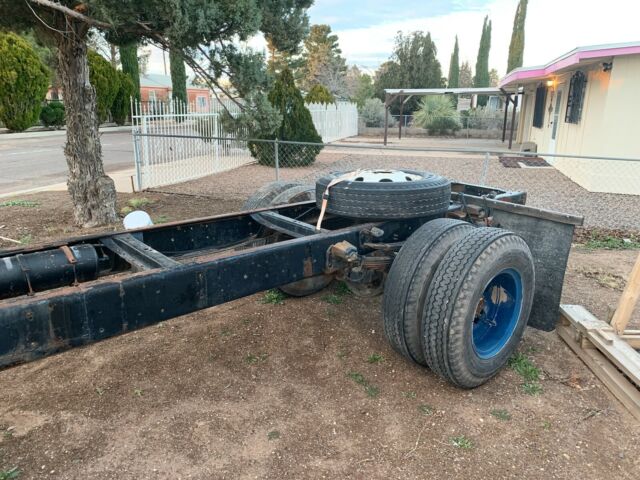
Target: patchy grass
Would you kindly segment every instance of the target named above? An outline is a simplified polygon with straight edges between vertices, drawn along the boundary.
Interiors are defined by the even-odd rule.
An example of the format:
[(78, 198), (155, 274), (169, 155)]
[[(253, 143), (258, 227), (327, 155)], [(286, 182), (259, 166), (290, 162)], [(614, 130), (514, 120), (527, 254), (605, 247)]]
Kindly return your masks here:
[(102, 396), (104, 395), (105, 391), (105, 390), (99, 387), (96, 387), (95, 390), (96, 394), (101, 397)]
[(450, 443), (454, 446), (461, 449), (469, 450), (473, 448), (473, 442), (467, 437), (463, 435), (459, 435), (461, 436), (455, 436), (450, 439)]
[(131, 208), (135, 209), (139, 209), (154, 203), (153, 200), (151, 200), (145, 197), (140, 197), (138, 198), (133, 198), (129, 199), (127, 203)]
[(263, 362), (267, 359), (268, 355), (268, 354), (264, 353), (258, 354), (260, 355), (247, 354), (245, 358), (245, 362), (251, 365), (259, 362)]
[(19, 239), (19, 242), (23, 245), (29, 245), (33, 240), (33, 236), (30, 234), (24, 234), (26, 235), (22, 235)]
[(141, 397), (144, 395), (144, 391), (142, 389), (138, 388), (134, 389), (134, 396)]
[(279, 305), (284, 304), (284, 300), (286, 299), (286, 295), (281, 291), (277, 289), (270, 289), (263, 295), (262, 303), (267, 304)]
[(20, 474), (20, 472), (17, 467), (7, 470), (0, 470), (0, 480), (10, 480), (17, 479)]
[(516, 352), (510, 359), (508, 363), (511, 368), (522, 377), (523, 381), (521, 386), (524, 393), (534, 396), (540, 394), (544, 391), (539, 383), (540, 377), (540, 369), (534, 365), (532, 361), (527, 356), (520, 352)]
[(503, 409), (492, 409), (490, 413), (492, 416), (498, 419), (503, 421), (507, 421), (511, 419), (511, 415), (510, 414), (507, 410)]
[(522, 389), (525, 393), (529, 395), (534, 396), (541, 394), (543, 391), (543, 389), (538, 382), (526, 382), (522, 384)]
[(551, 429), (551, 425), (552, 426), (550, 421), (545, 420), (545, 421), (542, 422), (542, 427), (545, 431), (549, 431)]
[(322, 300), (328, 303), (335, 305), (341, 304), (343, 302), (343, 298), (339, 295), (335, 294), (327, 294), (322, 297)]
[(341, 350), (337, 352), (337, 357), (341, 359), (342, 360), (348, 357), (349, 353), (348, 352), (344, 350)]
[(383, 362), (385, 360), (383, 356), (379, 354), (375, 353), (376, 354), (372, 354), (367, 358), (367, 362), (371, 364), (375, 364)]
[(586, 241), (582, 246), (588, 249), (602, 249), (615, 250), (636, 249), (640, 248), (640, 241), (633, 238), (621, 238), (610, 236), (593, 236)]
[(153, 219), (154, 224), (162, 224), (166, 223), (170, 221), (170, 219), (168, 216), (164, 215), (159, 215)]
[(427, 404), (422, 404), (418, 406), (418, 411), (424, 415), (431, 415), (433, 412), (433, 407)]
[(274, 430), (269, 432), (268, 431), (267, 437), (269, 441), (274, 440), (276, 440), (280, 438), (280, 432), (276, 430)]
[(334, 291), (336, 295), (343, 296), (347, 296), (352, 294), (347, 284), (343, 281), (339, 281), (335, 283)]
[(359, 372), (349, 372), (348, 376), (356, 383), (363, 386), (366, 394), (370, 397), (374, 398), (378, 396), (380, 392), (379, 388), (375, 386), (370, 384), (366, 378)]
[(134, 211), (135, 210), (131, 207), (129, 206), (125, 206), (120, 209), (120, 214), (123, 216), (125, 216)]
[(414, 399), (418, 396), (417, 395), (415, 391), (406, 391), (408, 392), (403, 392), (403, 396), (406, 398), (410, 399)]
[(534, 382), (539, 381), (540, 371), (527, 356), (520, 352), (518, 352), (509, 359), (508, 365), (526, 381), (524, 382)]
[(31, 208), (36, 207), (40, 205), (38, 202), (25, 200), (10, 200), (8, 201), (0, 202), (0, 207), (18, 207)]

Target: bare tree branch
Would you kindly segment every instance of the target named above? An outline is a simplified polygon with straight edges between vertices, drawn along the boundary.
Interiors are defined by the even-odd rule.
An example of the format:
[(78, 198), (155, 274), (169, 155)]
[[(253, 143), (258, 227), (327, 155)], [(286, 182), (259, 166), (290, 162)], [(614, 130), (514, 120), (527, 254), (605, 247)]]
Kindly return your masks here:
[(108, 29), (113, 29), (112, 25), (89, 17), (75, 10), (71, 9), (51, 0), (29, 0), (29, 2), (40, 6), (61, 12), (66, 16), (71, 17), (93, 26)]

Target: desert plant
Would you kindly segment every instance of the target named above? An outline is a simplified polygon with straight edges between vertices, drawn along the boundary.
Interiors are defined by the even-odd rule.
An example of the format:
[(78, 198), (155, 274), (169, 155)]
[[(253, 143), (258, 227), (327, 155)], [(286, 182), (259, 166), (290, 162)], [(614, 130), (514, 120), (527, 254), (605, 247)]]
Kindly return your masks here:
[(364, 122), (366, 127), (380, 127), (384, 126), (385, 116), (385, 108), (383, 102), (377, 98), (371, 98), (366, 100), (359, 112), (360, 117)]
[(53, 101), (46, 104), (42, 109), (40, 113), (40, 119), (42, 123), (45, 127), (61, 128), (65, 123), (65, 107), (61, 102), (57, 101)]
[[(301, 93), (295, 85), (293, 75), (289, 69), (285, 68), (277, 77), (273, 87), (268, 96), (269, 101), (274, 108), (279, 111), (282, 116), (282, 120), (280, 125), (273, 134), (260, 136), (259, 138), (271, 140), (276, 139), (282, 140), (315, 143), (321, 143), (322, 139), (315, 129), (310, 112), (306, 107)], [(298, 167), (307, 166), (313, 163), (316, 157), (323, 147), (319, 145), (283, 145), (279, 159), (279, 166), (284, 167)], [(249, 142), (249, 149), (260, 165), (275, 166), (274, 145), (270, 142)]]
[(469, 110), (467, 122), (468, 127), (474, 129), (480, 129), (485, 130), (499, 128), (499, 125), (502, 120), (495, 112), (482, 107)]
[(41, 109), (42, 101), (44, 100), (49, 82), (49, 72), (34, 50), (24, 39), (13, 33), (0, 33), (0, 120), (9, 130), (22, 131), (30, 127), (38, 120)]
[(131, 107), (131, 98), (135, 93), (135, 86), (133, 81), (128, 74), (121, 71), (117, 71), (119, 88), (110, 109), (112, 118), (115, 123), (119, 125), (124, 125), (129, 115)]
[(335, 100), (333, 95), (331, 93), (327, 88), (320, 84), (317, 84), (313, 86), (305, 97), (305, 103), (310, 104), (310, 103), (329, 104), (335, 104)]
[(414, 113), (414, 124), (420, 127), (428, 129), (430, 133), (441, 134), (450, 131), (456, 131), (461, 128), (460, 117), (453, 104), (450, 98), (443, 96), (424, 96), (419, 105), (420, 109)]
[(105, 59), (100, 55), (94, 51), (89, 51), (88, 58), (91, 85), (95, 88), (96, 93), (97, 111), (100, 122), (104, 122), (108, 119), (108, 115), (120, 88), (120, 81), (117, 70)]

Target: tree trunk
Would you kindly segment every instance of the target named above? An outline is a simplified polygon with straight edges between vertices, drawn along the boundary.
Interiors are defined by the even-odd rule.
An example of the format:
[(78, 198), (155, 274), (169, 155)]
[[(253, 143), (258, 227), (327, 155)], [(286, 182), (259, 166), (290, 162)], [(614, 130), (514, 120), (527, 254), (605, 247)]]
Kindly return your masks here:
[(105, 174), (102, 160), (96, 108), (96, 95), (94, 87), (90, 83), (86, 39), (88, 27), (81, 23), (69, 20), (66, 27), (72, 31), (64, 35), (57, 35), (59, 65), (63, 89), (67, 131), (67, 140), (64, 150), (69, 172), (67, 185), (74, 207), (74, 216), (77, 224), (86, 227), (108, 224), (116, 221), (116, 194), (113, 180)]

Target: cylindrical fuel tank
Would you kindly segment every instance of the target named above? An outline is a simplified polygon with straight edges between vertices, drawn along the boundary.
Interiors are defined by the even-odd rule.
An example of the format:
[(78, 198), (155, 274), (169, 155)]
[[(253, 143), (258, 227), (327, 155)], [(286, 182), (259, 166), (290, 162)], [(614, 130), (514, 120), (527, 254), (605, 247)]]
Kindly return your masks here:
[(0, 258), (0, 299), (8, 298), (44, 290), (70, 285), (74, 283), (92, 280), (98, 278), (99, 268), (98, 255), (95, 248), (90, 245), (79, 245), (38, 252), (22, 254)]

